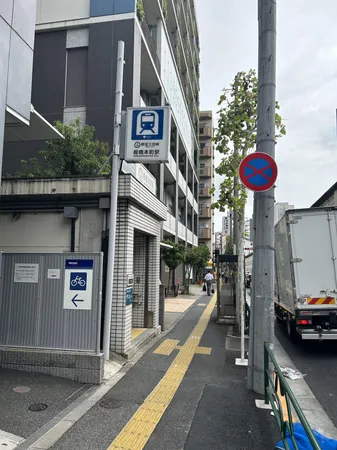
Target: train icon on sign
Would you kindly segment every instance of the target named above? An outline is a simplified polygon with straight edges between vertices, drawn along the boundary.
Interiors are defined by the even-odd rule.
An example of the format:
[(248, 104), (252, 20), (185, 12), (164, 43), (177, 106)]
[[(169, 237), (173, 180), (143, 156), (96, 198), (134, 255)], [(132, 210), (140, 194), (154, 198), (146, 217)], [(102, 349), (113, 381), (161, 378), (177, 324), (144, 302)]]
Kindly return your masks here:
[(154, 134), (158, 134), (158, 114), (155, 112), (144, 112), (139, 115), (140, 121), (137, 131), (141, 134), (145, 131), (148, 131), (153, 133)]
[(132, 140), (137, 141), (155, 140), (159, 140), (159, 141), (163, 139), (164, 115), (164, 110), (162, 109), (154, 110), (148, 109), (140, 110), (133, 110), (132, 121)]

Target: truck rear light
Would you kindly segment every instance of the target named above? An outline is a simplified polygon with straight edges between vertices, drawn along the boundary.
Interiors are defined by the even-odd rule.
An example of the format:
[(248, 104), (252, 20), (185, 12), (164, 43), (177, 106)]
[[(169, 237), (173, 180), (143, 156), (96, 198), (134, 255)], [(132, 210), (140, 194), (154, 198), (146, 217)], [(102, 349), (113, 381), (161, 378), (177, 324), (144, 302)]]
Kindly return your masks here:
[(311, 320), (305, 319), (300, 319), (298, 320), (297, 321), (297, 325), (309, 325), (311, 324)]

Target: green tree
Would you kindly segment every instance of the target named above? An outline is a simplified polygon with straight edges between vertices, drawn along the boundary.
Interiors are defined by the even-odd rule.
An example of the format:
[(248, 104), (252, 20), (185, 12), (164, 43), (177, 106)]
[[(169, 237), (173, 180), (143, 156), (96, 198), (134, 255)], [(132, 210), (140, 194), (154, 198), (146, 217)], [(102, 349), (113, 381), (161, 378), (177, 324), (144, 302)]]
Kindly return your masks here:
[[(98, 174), (103, 164), (108, 158), (109, 149), (108, 144), (94, 139), (95, 128), (87, 125), (81, 127), (80, 118), (67, 125), (60, 122), (55, 122), (54, 126), (64, 137), (64, 139), (46, 142), (46, 149), (40, 150), (39, 154), (40, 158), (31, 158), (29, 161), (21, 160), (21, 169), (16, 172), (15, 176), (19, 178), (54, 177), (85, 176), (92, 176)], [(110, 173), (111, 168), (108, 163), (104, 168), (103, 174)]]
[(225, 254), (232, 255), (233, 255), (233, 241), (231, 236), (227, 236), (226, 239), (226, 241)]
[(169, 289), (171, 285), (174, 289), (174, 280), (172, 276), (174, 270), (176, 270), (179, 265), (185, 262), (186, 254), (186, 249), (184, 245), (174, 243), (170, 241), (166, 240), (164, 243), (169, 245), (173, 248), (162, 247), (161, 251), (162, 255), (162, 259), (169, 269), (169, 274), (168, 287)]
[(192, 247), (187, 250), (185, 262), (187, 267), (187, 276), (185, 282), (185, 289), (187, 294), (189, 294), (189, 288), (190, 276), (192, 268), (194, 268), (198, 279), (200, 278), (200, 272), (202, 273), (203, 269), (206, 267), (208, 262), (210, 258), (210, 250), (206, 245), (202, 244), (198, 247)]
[[(216, 150), (222, 155), (222, 159), (215, 172), (223, 177), (219, 189), (218, 198), (212, 206), (223, 212), (228, 208), (233, 211), (234, 224), (233, 237), (233, 242), (236, 246), (238, 255), (242, 260), (243, 252), (245, 206), (247, 198), (246, 188), (239, 181), (239, 165), (244, 157), (255, 149), (257, 137), (258, 91), (258, 82), (256, 71), (252, 69), (247, 72), (238, 72), (229, 88), (224, 90), (217, 105), (220, 107), (218, 125), (214, 138)], [(276, 101), (276, 116), (275, 120), (276, 132), (276, 139), (286, 134), (286, 130), (279, 112), (279, 105)], [(236, 285), (240, 286), (241, 280), (237, 280)], [(240, 300), (240, 293), (236, 296)]]

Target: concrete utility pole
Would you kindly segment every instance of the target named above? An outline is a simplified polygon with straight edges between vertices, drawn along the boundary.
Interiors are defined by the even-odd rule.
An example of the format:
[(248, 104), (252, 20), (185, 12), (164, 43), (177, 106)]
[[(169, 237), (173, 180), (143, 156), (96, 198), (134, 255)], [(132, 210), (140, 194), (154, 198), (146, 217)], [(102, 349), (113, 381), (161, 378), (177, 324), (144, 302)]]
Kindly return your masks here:
[[(264, 391), (264, 342), (274, 343), (274, 337), (274, 213), (274, 206), (275, 196), (274, 187), (268, 191), (255, 194), (254, 209), (256, 228), (254, 245), (253, 272), (252, 313), (251, 318), (253, 322), (250, 331), (250, 340), (248, 378), (248, 387), (261, 395)], [(276, 0), (258, 0), (259, 40), (259, 55), (258, 78), (259, 83), (258, 102), (257, 151), (266, 153), (275, 158), (275, 107), (276, 71)]]
[(106, 294), (105, 299), (104, 325), (103, 344), (103, 351), (105, 360), (109, 360), (111, 328), (111, 319), (112, 297), (114, 274), (115, 246), (116, 242), (117, 203), (118, 201), (118, 185), (120, 162), (120, 138), (122, 109), (123, 87), (124, 61), (124, 49), (125, 45), (123, 41), (118, 41), (118, 48), (116, 84), (115, 101), (114, 128), (113, 142), (112, 163), (111, 186), (109, 228), (108, 259), (107, 264)]

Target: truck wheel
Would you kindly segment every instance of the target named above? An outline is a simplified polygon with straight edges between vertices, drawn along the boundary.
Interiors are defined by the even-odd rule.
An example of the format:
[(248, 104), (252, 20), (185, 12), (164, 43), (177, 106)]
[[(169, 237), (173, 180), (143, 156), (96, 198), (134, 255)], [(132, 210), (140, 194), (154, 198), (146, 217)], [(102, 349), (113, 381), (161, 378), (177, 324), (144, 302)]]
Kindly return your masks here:
[(295, 322), (292, 320), (290, 315), (288, 313), (286, 324), (288, 337), (294, 342), (298, 342), (299, 338), (299, 336), (296, 330)]

